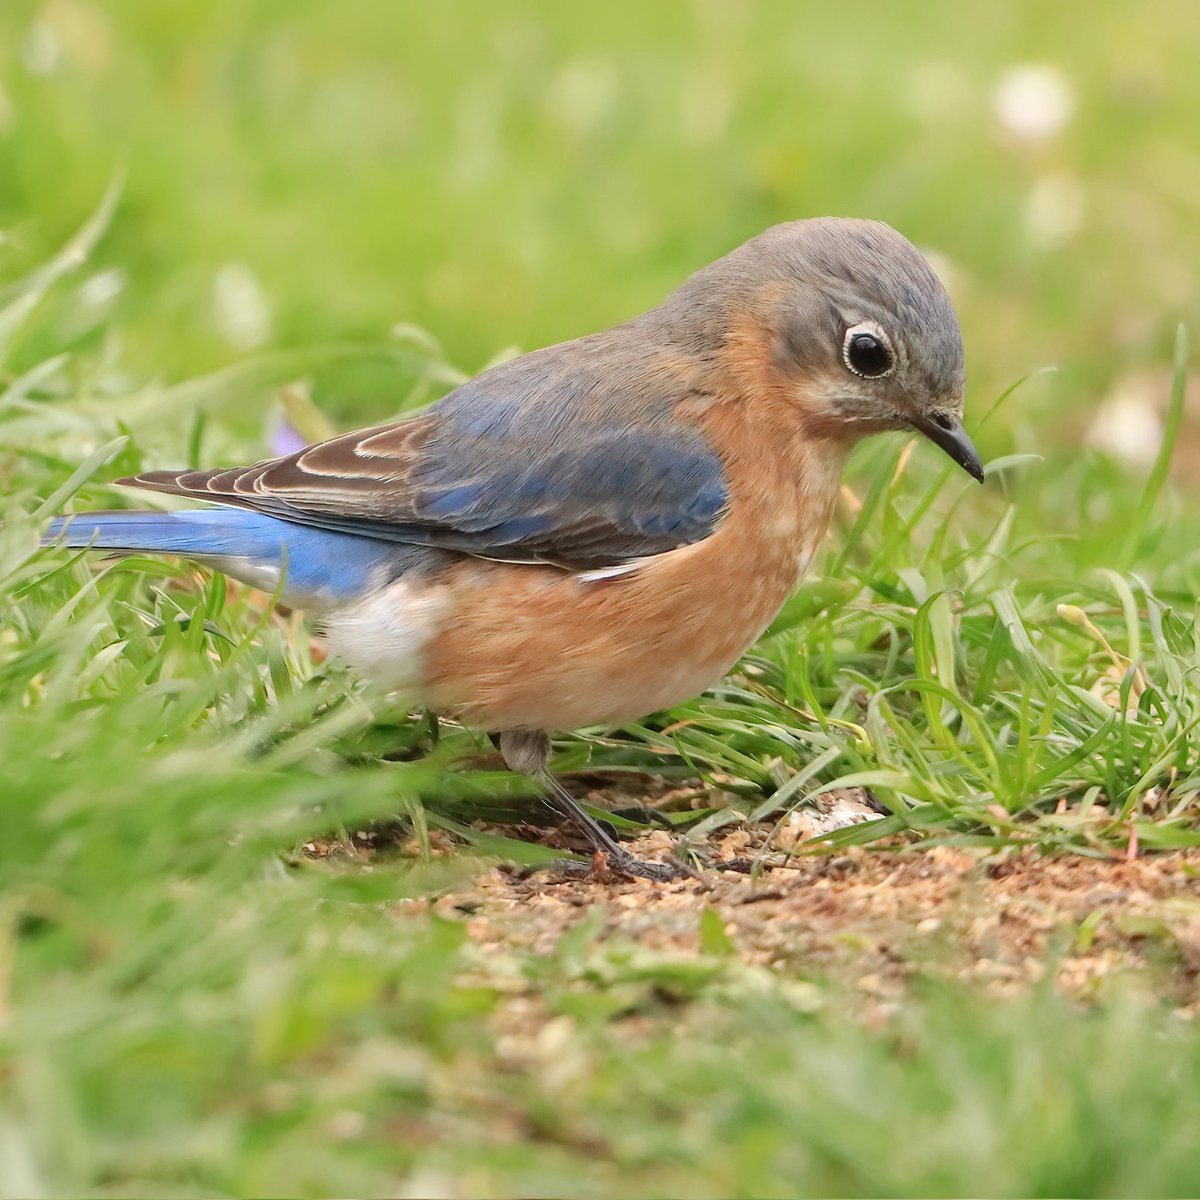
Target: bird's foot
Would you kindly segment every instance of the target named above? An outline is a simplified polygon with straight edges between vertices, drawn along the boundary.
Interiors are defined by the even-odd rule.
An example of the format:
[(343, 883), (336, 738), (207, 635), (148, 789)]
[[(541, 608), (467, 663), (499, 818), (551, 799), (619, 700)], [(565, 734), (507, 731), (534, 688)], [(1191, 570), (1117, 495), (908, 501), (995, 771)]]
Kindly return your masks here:
[(699, 875), (693, 868), (679, 861), (651, 861), (641, 860), (626, 852), (614, 862), (610, 855), (600, 854), (593, 855), (593, 871), (598, 858), (604, 860), (604, 868), (616, 874), (658, 882), (672, 882), (684, 879), (698, 879)]
[[(506, 731), (498, 735), (498, 744), (507, 765), (512, 769), (537, 779), (545, 790), (545, 800), (561, 819), (574, 824), (592, 852), (591, 864), (568, 862), (556, 864), (555, 874), (563, 878), (591, 878), (604, 881), (619, 879), (643, 879), (659, 882), (698, 877), (695, 871), (678, 863), (646, 862), (638, 859), (622, 847), (617, 839), (617, 831), (609, 822), (595, 819), (549, 772), (547, 766), (551, 742), (546, 734), (523, 731)], [(666, 818), (658, 818), (672, 828)]]
[(588, 862), (562, 861), (552, 865), (553, 874), (564, 879), (609, 883), (643, 879), (655, 882), (673, 882), (685, 879), (698, 879), (699, 875), (694, 869), (677, 862), (657, 862), (640, 860), (625, 850), (616, 855), (610, 851), (596, 850)]

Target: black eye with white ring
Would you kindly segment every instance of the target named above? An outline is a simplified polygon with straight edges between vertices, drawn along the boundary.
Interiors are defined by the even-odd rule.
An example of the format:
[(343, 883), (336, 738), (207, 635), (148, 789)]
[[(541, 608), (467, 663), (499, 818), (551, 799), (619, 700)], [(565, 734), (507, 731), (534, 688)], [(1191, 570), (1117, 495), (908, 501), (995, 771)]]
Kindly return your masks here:
[(894, 367), (894, 359), (891, 347), (881, 330), (856, 326), (847, 331), (843, 347), (843, 360), (848, 369), (857, 375), (868, 378), (878, 378), (888, 375)]

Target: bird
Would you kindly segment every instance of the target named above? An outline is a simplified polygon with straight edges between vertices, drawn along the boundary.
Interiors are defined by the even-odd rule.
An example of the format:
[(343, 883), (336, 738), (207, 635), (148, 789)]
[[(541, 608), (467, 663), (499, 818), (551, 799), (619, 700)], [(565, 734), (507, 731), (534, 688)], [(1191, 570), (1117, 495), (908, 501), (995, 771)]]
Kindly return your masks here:
[(366, 679), (419, 706), (491, 735), (509, 769), (532, 778), (563, 821), (576, 821), (596, 861), (623, 875), (653, 880), (675, 878), (681, 866), (639, 861), (581, 807), (550, 771), (552, 733), (596, 726), (616, 727), (691, 699), (720, 679), (756, 640), (802, 579), (825, 535), (849, 451), (867, 435), (900, 429), (924, 435), (980, 483), (984, 466), (963, 425), (964, 355), (959, 323), (946, 289), (921, 252), (891, 225), (864, 219), (818, 217), (777, 224), (694, 273), (657, 306), (612, 328), (524, 354), (480, 373), (421, 411), (240, 468), (148, 470), (116, 483), (205, 503), (182, 511), (89, 511), (56, 518), (43, 542), (71, 548), (185, 556), (315, 613), (330, 650)]

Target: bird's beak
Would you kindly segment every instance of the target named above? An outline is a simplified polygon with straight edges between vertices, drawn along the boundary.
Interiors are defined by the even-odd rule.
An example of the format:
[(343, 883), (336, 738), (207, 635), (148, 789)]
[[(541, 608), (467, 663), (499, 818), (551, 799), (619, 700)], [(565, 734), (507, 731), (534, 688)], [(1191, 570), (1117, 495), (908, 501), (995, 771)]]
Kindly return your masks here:
[(978, 452), (966, 432), (959, 418), (950, 414), (940, 412), (918, 415), (910, 418), (911, 425), (947, 453), (950, 458), (979, 482), (984, 482), (984, 471)]

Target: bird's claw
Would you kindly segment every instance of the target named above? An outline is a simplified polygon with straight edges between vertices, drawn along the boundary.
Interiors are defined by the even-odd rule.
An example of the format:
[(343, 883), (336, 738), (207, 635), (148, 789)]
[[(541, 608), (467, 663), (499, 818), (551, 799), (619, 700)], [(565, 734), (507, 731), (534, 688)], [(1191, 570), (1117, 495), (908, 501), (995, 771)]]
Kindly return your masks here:
[(555, 865), (556, 873), (570, 879), (586, 879), (601, 883), (609, 883), (642, 879), (654, 882), (673, 882), (684, 879), (699, 878), (694, 870), (678, 862), (658, 862), (641, 860), (624, 851), (620, 854), (598, 850), (593, 853), (590, 862), (584, 863), (572, 861), (562, 862)]

